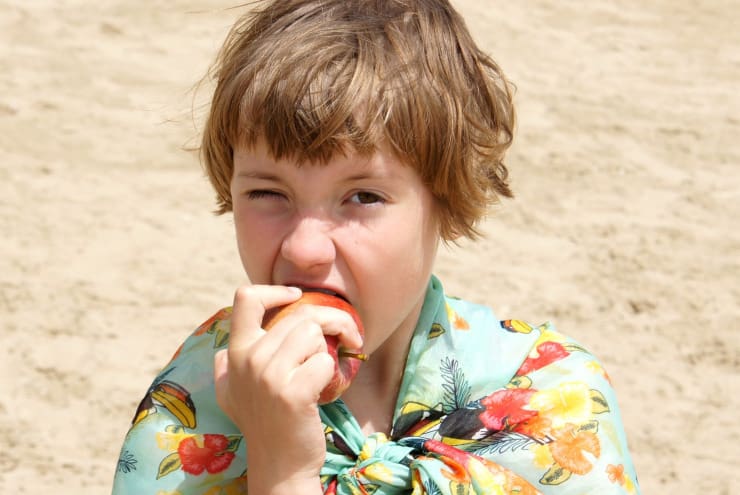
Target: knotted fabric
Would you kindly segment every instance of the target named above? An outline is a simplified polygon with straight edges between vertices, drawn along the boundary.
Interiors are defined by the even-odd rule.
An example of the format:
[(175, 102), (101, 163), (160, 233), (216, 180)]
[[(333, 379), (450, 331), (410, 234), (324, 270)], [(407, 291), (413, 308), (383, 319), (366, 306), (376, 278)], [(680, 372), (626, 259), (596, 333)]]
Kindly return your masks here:
[[(365, 436), (348, 407), (340, 400), (319, 407), (327, 443), (327, 455), (320, 479), (326, 494), (521, 494), (633, 494), (639, 492), (615, 398), (607, 374), (595, 358), (575, 342), (554, 331), (549, 324), (534, 327), (518, 320), (499, 321), (488, 308), (445, 296), (438, 279), (432, 278), (409, 350), (389, 436), (380, 432)], [(113, 494), (246, 494), (249, 450), (236, 426), (217, 408), (212, 366), (214, 353), (228, 344), (230, 309), (225, 308), (201, 325), (176, 353), (145, 394), (122, 447), (114, 483)]]

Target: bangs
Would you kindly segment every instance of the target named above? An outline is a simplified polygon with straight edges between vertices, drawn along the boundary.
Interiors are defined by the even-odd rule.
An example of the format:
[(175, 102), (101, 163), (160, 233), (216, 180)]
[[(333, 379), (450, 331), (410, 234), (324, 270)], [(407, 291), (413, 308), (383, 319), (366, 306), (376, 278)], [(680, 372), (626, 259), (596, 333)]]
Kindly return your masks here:
[[(387, 67), (388, 61), (382, 56), (384, 39), (365, 28), (363, 33), (349, 20), (333, 23), (331, 27), (312, 34), (292, 23), (274, 30), (275, 41), (271, 43), (268, 35), (258, 46), (253, 46), (250, 54), (231, 81), (222, 81), (223, 90), (219, 96), (224, 102), (213, 105), (217, 112), (212, 116), (221, 121), (226, 140), (232, 147), (253, 146), (258, 139), (263, 139), (276, 159), (289, 158), (297, 162), (326, 163), (334, 156), (352, 151), (362, 154), (372, 154), (388, 137), (386, 126), (389, 109), (398, 106), (399, 92), (386, 90), (390, 83), (382, 75), (392, 73)], [(301, 43), (289, 44), (283, 42), (296, 29), (300, 29)]]

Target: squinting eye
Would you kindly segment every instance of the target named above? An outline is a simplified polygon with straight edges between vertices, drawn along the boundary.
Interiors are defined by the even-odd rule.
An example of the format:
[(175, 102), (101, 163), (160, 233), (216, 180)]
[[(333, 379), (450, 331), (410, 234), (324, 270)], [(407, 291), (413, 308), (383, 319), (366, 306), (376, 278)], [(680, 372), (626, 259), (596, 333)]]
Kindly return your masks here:
[(366, 191), (361, 191), (354, 194), (350, 197), (350, 201), (355, 203), (366, 204), (371, 204), (380, 202), (384, 201), (382, 197), (374, 193)]
[(274, 191), (268, 190), (254, 190), (246, 192), (249, 199), (256, 199), (265, 198), (276, 199), (282, 197), (282, 194)]

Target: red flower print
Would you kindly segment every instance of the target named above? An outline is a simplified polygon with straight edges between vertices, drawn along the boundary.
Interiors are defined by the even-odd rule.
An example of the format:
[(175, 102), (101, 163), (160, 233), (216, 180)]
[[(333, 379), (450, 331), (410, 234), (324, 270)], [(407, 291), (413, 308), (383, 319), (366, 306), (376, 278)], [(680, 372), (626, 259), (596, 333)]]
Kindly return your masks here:
[(453, 473), (447, 473), (455, 477), (449, 479), (455, 479), (461, 482), (465, 479), (470, 480), (465, 469), (473, 458), (481, 459), (476, 455), (451, 446), (437, 440), (431, 439), (424, 442), (424, 448), (431, 453), (438, 454), (443, 462), (449, 467), (453, 469)]
[(493, 393), (481, 401), (486, 410), (481, 413), (479, 417), (484, 426), (490, 430), (501, 430), (508, 426), (519, 424), (537, 415), (537, 411), (525, 409), (528, 404), (531, 397), (536, 391), (532, 389), (502, 389)]
[(197, 475), (201, 474), (205, 470), (211, 474), (217, 473), (223, 471), (229, 467), (235, 456), (233, 452), (227, 450), (229, 446), (229, 440), (224, 435), (216, 434), (204, 434), (202, 437), (198, 436), (194, 436), (183, 439), (178, 446), (178, 452), (182, 465), (182, 470), (190, 474)]
[(536, 357), (529, 356), (522, 364), (519, 370), (517, 371), (516, 376), (526, 375), (532, 372), (542, 368), (556, 361), (566, 357), (570, 354), (560, 343), (550, 341), (546, 341), (538, 345), (536, 349)]

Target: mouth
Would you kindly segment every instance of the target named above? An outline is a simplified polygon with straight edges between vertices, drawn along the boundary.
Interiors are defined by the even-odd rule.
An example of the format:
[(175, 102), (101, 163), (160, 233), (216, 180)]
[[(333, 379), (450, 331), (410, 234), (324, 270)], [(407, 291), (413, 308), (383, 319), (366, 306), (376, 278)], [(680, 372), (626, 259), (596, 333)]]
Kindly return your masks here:
[(294, 286), (298, 288), (305, 292), (316, 292), (325, 294), (336, 297), (343, 300), (349, 304), (350, 302), (344, 295), (330, 289), (321, 287), (312, 287), (306, 286), (296, 285)]

